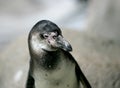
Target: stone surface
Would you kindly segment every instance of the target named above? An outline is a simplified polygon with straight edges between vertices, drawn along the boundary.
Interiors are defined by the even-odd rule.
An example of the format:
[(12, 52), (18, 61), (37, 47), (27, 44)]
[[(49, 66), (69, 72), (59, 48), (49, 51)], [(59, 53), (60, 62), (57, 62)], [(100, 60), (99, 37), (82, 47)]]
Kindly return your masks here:
[(111, 39), (118, 40), (120, 41), (120, 16), (119, 18), (120, 14), (120, 0), (90, 0), (90, 2), (88, 8), (88, 25), (87, 25), (92, 35), (102, 36), (103, 38), (106, 37)]
[[(71, 43), (73, 47), (73, 51), (72, 54), (75, 58), (79, 64), (82, 70), (90, 82), (93, 88), (120, 88), (120, 43), (119, 41), (115, 41), (99, 37), (95, 36), (93, 37), (90, 35), (86, 33), (82, 33), (77, 31), (63, 30), (63, 34), (67, 40)], [(23, 36), (22, 34), (22, 37), (21, 37), (16, 40), (5, 49), (4, 50), (0, 55), (0, 87), (3, 88), (24, 88), (28, 70), (29, 60), (29, 56), (27, 44), (27, 36)]]

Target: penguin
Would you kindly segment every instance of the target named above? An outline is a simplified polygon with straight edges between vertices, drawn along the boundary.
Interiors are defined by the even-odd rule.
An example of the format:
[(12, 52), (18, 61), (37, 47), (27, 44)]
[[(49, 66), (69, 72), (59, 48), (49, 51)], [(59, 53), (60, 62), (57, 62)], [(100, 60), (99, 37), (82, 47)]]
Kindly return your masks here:
[(29, 34), (28, 39), (28, 44), (30, 56), (31, 57), (27, 81), (26, 82), (26, 88), (80, 88), (80, 83), (82, 83), (83, 87), (86, 88), (91, 88), (91, 86), (90, 84), (81, 70), (78, 64), (70, 53), (71, 50), (72, 52), (72, 48), (69, 42), (63, 37), (62, 32), (58, 26), (54, 23), (48, 20), (42, 20), (40, 21), (34, 25)]

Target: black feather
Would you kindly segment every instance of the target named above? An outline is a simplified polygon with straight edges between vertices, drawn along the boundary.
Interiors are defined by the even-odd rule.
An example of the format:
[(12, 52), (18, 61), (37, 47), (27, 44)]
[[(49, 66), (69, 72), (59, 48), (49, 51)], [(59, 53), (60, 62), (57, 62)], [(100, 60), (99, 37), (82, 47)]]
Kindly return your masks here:
[(35, 81), (34, 79), (29, 73), (26, 85), (26, 88), (35, 88), (35, 83), (34, 85)]

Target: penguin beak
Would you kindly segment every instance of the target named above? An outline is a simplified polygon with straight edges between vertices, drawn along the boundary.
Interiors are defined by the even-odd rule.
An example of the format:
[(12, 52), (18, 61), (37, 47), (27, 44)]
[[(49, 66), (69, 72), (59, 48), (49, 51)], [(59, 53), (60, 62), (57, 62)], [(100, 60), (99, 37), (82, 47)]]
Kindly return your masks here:
[(64, 39), (61, 35), (59, 35), (57, 40), (58, 42), (57, 41), (58, 47), (59, 48), (60, 48), (66, 51), (72, 51), (72, 48), (69, 42)]
[(69, 42), (64, 39), (60, 34), (59, 36), (57, 36), (54, 40), (53, 38), (49, 40), (49, 42), (52, 47), (62, 49), (69, 52), (72, 51), (72, 48)]

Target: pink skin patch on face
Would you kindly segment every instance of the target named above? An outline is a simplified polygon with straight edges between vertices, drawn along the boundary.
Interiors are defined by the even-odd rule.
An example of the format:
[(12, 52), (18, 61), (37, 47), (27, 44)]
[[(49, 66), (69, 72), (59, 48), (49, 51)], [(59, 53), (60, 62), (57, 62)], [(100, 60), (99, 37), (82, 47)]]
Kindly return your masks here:
[(57, 33), (55, 32), (51, 32), (48, 38), (47, 39), (48, 44), (52, 46), (52, 47), (56, 47), (56, 42), (55, 37), (57, 37)]

